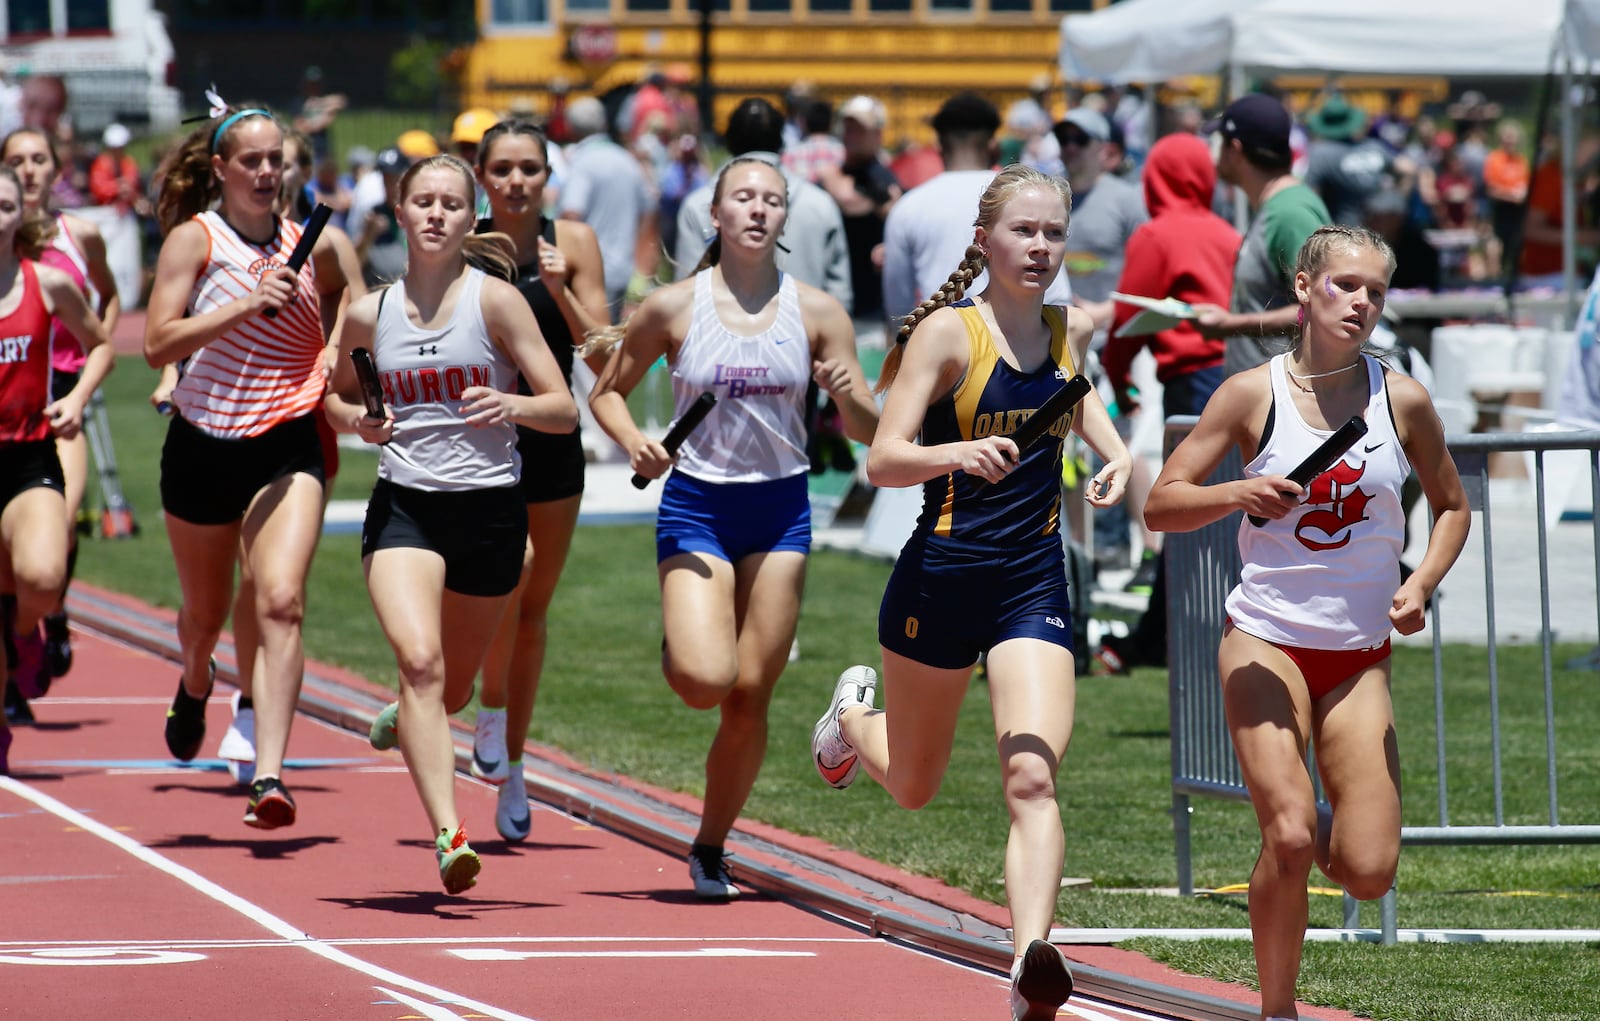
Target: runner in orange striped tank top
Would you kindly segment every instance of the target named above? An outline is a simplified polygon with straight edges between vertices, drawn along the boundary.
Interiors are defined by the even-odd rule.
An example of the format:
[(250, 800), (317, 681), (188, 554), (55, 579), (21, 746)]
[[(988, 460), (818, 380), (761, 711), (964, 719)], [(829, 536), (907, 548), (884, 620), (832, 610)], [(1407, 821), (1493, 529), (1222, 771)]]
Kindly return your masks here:
[(223, 113), (189, 137), (167, 167), (158, 210), (165, 238), (148, 307), (144, 353), (153, 367), (179, 363), (180, 377), (171, 397), (176, 408), (162, 453), (161, 494), (183, 601), (178, 623), (184, 670), (164, 728), (168, 748), (180, 761), (194, 758), (205, 737), (205, 706), (214, 674), (210, 661), (232, 601), (234, 559), (239, 556), (256, 589), (254, 620), (259, 630), (259, 656), (255, 679), (256, 767), (244, 822), (262, 829), (293, 824), (296, 808), (280, 776), (302, 678), (304, 583), (320, 529), (325, 468), (315, 420), (327, 379), (323, 302), (338, 305), (345, 282), (333, 244), (325, 234), (298, 275), (284, 265), (301, 234), (299, 225), (276, 214), (283, 169), (283, 132), (270, 112), (254, 108)]
[[(12, 168), (0, 166), (0, 534), (14, 591), (4, 597), (5, 626), (13, 627), (17, 636), (15, 661), (8, 664), (7, 688), (24, 697), (37, 697), (46, 681), (43, 642), (39, 632), (41, 619), (56, 603), (66, 575), (67, 545), (63, 474), (54, 438), (78, 434), (89, 396), (111, 368), (112, 354), (104, 329), (91, 310), (77, 282), (59, 270), (35, 262), (54, 227), (34, 212), (25, 211), (21, 184)], [(78, 383), (58, 400), (50, 395), (49, 337), (51, 315), (56, 315), (81, 340), (88, 354)], [(5, 775), (11, 735), (9, 724), (0, 720), (0, 775)]]
[[(61, 167), (52, 137), (37, 128), (22, 128), (10, 133), (0, 145), (0, 160), (15, 170), (22, 186), (24, 206), (54, 221), (56, 229), (48, 247), (41, 254), (39, 262), (62, 269), (85, 291), (108, 336), (114, 332), (121, 304), (106, 256), (105, 244), (97, 226), (89, 220), (49, 208), (53, 188)], [(88, 479), (88, 443), (81, 433), (70, 437), (56, 436), (56, 446), (63, 468), (67, 502), (68, 552), (67, 585), (75, 572), (78, 550), (76, 525)], [(87, 356), (81, 344), (58, 317), (54, 317), (50, 338), (52, 398), (64, 397), (76, 384)], [(50, 678), (62, 677), (70, 670), (72, 659), (64, 587), (57, 606), (44, 620), (46, 663)]]

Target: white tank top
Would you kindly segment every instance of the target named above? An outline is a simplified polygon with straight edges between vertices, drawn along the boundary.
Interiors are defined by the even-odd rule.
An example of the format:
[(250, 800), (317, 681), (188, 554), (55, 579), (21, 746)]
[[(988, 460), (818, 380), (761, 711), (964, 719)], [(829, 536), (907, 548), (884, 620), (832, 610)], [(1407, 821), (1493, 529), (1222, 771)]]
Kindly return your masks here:
[(442, 329), (426, 330), (414, 325), (407, 314), (404, 279), (393, 284), (382, 296), (375, 332), (373, 356), (387, 403), (396, 417), (392, 440), (380, 448), (379, 476), (400, 486), (423, 491), (462, 491), (515, 485), (520, 479), (520, 459), (516, 449), (516, 429), (511, 422), (477, 428), (467, 425), (461, 412), (463, 391), (477, 385), (515, 394), (517, 367), (491, 340), (481, 309), (482, 271), (473, 268), (462, 283), (449, 321)]
[(711, 282), (711, 268), (695, 275), (692, 320), (671, 371), (677, 418), (706, 390), (715, 394), (717, 405), (680, 448), (676, 468), (695, 478), (716, 483), (778, 480), (808, 471), (804, 406), (812, 365), (810, 341), (801, 316), (796, 285), (788, 273), (781, 276), (775, 320), (759, 334), (744, 337), (729, 330), (717, 316)]
[[(1394, 428), (1381, 362), (1363, 355), (1369, 383), (1369, 399), (1363, 416), (1369, 430), (1336, 465), (1311, 482), (1301, 506), (1279, 520), (1257, 527), (1243, 519), (1237, 536), (1243, 565), (1240, 582), (1227, 597), (1226, 610), (1235, 625), (1247, 633), (1277, 644), (1331, 651), (1365, 649), (1382, 643), (1392, 632), (1388, 612), (1399, 583), (1399, 559), (1404, 545), (1404, 516), (1400, 498), (1401, 486), (1412, 471)], [(1275, 423), (1260, 453), (1245, 468), (1246, 477), (1288, 473), (1333, 433), (1307, 426), (1296, 408), (1285, 372), (1285, 354), (1270, 361)]]
[[(258, 435), (284, 422), (304, 416), (320, 407), (325, 389), (324, 339), (313, 262), (308, 261), (297, 278), (297, 301), (272, 318), (256, 315), (202, 346), (185, 360), (172, 399), (185, 419), (210, 435), (231, 439)], [(209, 256), (192, 290), (187, 312), (198, 316), (248, 296), (268, 269), (285, 265), (302, 232), (301, 226), (281, 217), (273, 239), (262, 247), (240, 237), (216, 211), (206, 211), (195, 217), (209, 235)]]

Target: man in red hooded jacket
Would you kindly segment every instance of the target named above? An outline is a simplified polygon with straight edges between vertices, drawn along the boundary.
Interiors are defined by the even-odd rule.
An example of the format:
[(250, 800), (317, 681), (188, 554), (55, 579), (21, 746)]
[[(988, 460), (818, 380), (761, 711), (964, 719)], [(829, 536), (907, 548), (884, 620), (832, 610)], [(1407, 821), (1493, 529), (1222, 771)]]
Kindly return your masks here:
[[(1233, 227), (1210, 209), (1217, 177), (1207, 142), (1193, 134), (1174, 134), (1161, 138), (1150, 150), (1143, 176), (1146, 205), (1152, 219), (1135, 230), (1127, 244), (1124, 267), (1116, 290), (1122, 293), (1157, 299), (1171, 297), (1193, 304), (1228, 305), (1241, 237)], [(1163, 414), (1197, 414), (1222, 380), (1224, 340), (1205, 337), (1191, 320), (1149, 335), (1122, 337), (1117, 334), (1140, 308), (1120, 301), (1115, 306), (1110, 335), (1100, 359), (1120, 407), (1131, 407), (1129, 370), (1137, 353), (1148, 345), (1156, 361), (1156, 376), (1163, 386)]]
[[(1210, 209), (1217, 177), (1207, 142), (1192, 134), (1174, 134), (1161, 138), (1150, 150), (1142, 177), (1150, 220), (1136, 229), (1128, 243), (1117, 292), (1156, 299), (1171, 297), (1190, 303), (1227, 307), (1232, 290), (1234, 265), (1242, 240), (1237, 230)], [(1225, 340), (1205, 337), (1191, 320), (1147, 335), (1119, 337), (1121, 329), (1140, 309), (1119, 301), (1115, 304), (1109, 338), (1101, 354), (1102, 366), (1120, 409), (1131, 409), (1138, 403), (1130, 392), (1130, 367), (1139, 350), (1148, 347), (1155, 359), (1164, 415), (1198, 415), (1223, 378)], [(1104, 667), (1121, 674), (1134, 664), (1164, 664), (1166, 623), (1163, 561), (1158, 558), (1141, 567), (1141, 574), (1152, 568), (1149, 608), (1128, 639), (1105, 638), (1097, 655)]]

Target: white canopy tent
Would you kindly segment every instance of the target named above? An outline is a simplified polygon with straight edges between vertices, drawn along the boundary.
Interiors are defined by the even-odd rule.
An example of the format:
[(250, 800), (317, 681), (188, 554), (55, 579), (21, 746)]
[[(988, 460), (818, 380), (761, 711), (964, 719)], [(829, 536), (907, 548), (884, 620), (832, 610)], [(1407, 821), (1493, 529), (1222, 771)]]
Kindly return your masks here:
[(1239, 70), (1320, 70), (1329, 72), (1481, 76), (1536, 76), (1547, 71), (1566, 23), (1573, 56), (1600, 55), (1600, 0), (1520, 0), (1513, 10), (1501, 0), (1350, 0), (1331, 7), (1323, 0), (1128, 0), (1092, 14), (1066, 16), (1061, 23), (1060, 68), (1066, 78), (1115, 84)]
[[(1570, 96), (1574, 71), (1600, 58), (1600, 0), (1519, 0), (1513, 7), (1502, 0), (1347, 0), (1331, 7), (1323, 0), (1130, 0), (1091, 14), (1064, 17), (1061, 26), (1060, 68), (1065, 79), (1115, 84), (1161, 81), (1185, 75), (1229, 73), (1236, 92), (1249, 72), (1308, 71), (1485, 77), (1498, 76), (1537, 77), (1557, 69), (1563, 74), (1562, 96)], [(1560, 110), (1566, 181), (1564, 228), (1569, 318), (1575, 312), (1574, 241), (1576, 201), (1571, 162), (1576, 132), (1572, 102), (1561, 101)]]

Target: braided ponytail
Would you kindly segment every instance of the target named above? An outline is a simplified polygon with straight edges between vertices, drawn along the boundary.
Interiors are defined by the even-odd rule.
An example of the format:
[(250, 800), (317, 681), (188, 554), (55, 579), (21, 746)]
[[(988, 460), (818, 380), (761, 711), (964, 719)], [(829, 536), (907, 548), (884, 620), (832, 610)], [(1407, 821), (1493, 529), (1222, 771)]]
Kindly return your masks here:
[(902, 324), (896, 333), (894, 346), (886, 356), (874, 391), (880, 393), (887, 389), (897, 374), (905, 345), (914, 331), (932, 312), (960, 301), (973, 281), (987, 266), (987, 254), (979, 245), (971, 244), (966, 249), (961, 263), (938, 289), (903, 318)]

